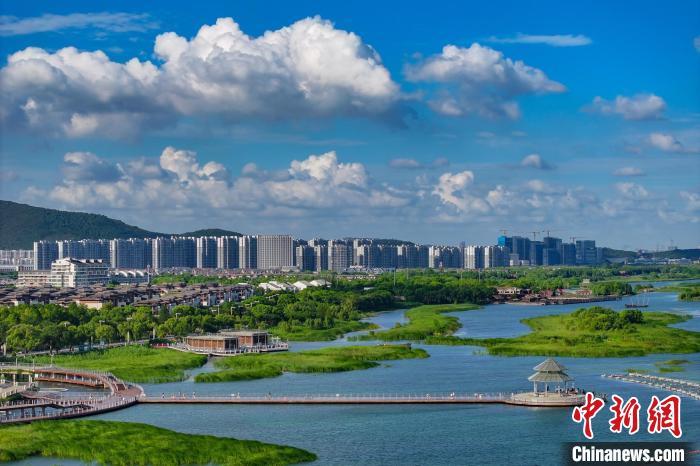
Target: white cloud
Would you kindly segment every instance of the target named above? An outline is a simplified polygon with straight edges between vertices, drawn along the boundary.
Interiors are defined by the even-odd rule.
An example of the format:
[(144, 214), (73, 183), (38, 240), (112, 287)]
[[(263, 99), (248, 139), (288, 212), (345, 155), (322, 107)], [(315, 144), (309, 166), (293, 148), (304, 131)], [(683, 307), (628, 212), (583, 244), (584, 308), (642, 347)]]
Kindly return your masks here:
[(112, 32), (142, 32), (160, 27), (157, 21), (152, 20), (148, 14), (138, 14), (119, 12), (102, 12), (98, 13), (73, 13), (64, 15), (46, 14), (34, 17), (18, 18), (10, 16), (0, 16), (0, 36), (11, 36), (47, 32), (53, 32), (71, 29), (83, 29), (92, 28)]
[(412, 158), (394, 158), (389, 161), (389, 165), (391, 168), (404, 169), (429, 169), (445, 167), (449, 165), (450, 163), (448, 159), (444, 157), (438, 157), (428, 164), (424, 164), (417, 160)]
[(13, 122), (39, 130), (59, 132), (76, 137), (107, 132), (116, 137), (151, 126), (158, 127), (171, 123), (181, 116), (218, 116), (229, 122), (251, 117), (273, 119), (346, 115), (379, 116), (391, 110), (399, 95), (399, 90), (376, 52), (353, 33), (337, 29), (329, 22), (314, 16), (255, 38), (246, 35), (231, 18), (220, 18), (214, 25), (203, 26), (191, 41), (170, 31), (159, 35), (155, 42), (155, 54), (164, 62), (160, 66), (133, 58), (125, 63), (113, 62), (103, 51), (81, 52), (71, 46), (52, 53), (39, 48), (28, 48), (10, 55), (0, 74), (3, 114)]
[(645, 199), (649, 196), (649, 192), (642, 186), (638, 184), (630, 182), (623, 182), (619, 183), (615, 183), (615, 187), (620, 194), (624, 197), (628, 199), (635, 200), (640, 200)]
[(697, 51), (700, 52), (700, 36), (698, 36), (694, 38), (693, 43), (694, 46)]
[(442, 203), (454, 206), (456, 209), (463, 213), (482, 212), (486, 212), (489, 206), (487, 202), (482, 199), (471, 194), (469, 189), (473, 185), (474, 179), (474, 175), (472, 171), (468, 170), (456, 173), (445, 173), (440, 176), (437, 184), (435, 185), (432, 193), (438, 197)]
[(649, 143), (654, 147), (664, 152), (679, 153), (693, 153), (698, 151), (694, 149), (687, 148), (672, 134), (656, 132), (649, 135)]
[(654, 94), (637, 94), (630, 97), (619, 95), (612, 101), (606, 100), (599, 96), (595, 97), (589, 110), (605, 115), (620, 115), (627, 120), (645, 120), (662, 118), (664, 112), (667, 106), (664, 99)]
[(590, 38), (584, 35), (574, 35), (570, 34), (560, 35), (536, 35), (519, 33), (512, 37), (495, 37), (493, 36), (488, 39), (489, 42), (502, 43), (536, 44), (542, 44), (557, 47), (573, 47), (590, 45), (592, 41)]
[(687, 191), (680, 191), (680, 196), (686, 203), (686, 209), (692, 212), (700, 212), (700, 193), (696, 193)]
[(213, 213), (219, 209), (227, 209), (240, 215), (253, 211), (262, 216), (281, 215), (301, 216), (313, 214), (316, 209), (342, 210), (364, 215), (368, 209), (391, 209), (406, 206), (412, 201), (411, 194), (387, 185), (379, 185), (372, 180), (363, 164), (339, 162), (335, 152), (309, 156), (305, 159), (292, 161), (287, 171), (273, 174), (262, 172), (249, 163), (238, 178), (232, 179), (224, 165), (216, 161), (210, 161), (202, 165), (196, 153), (167, 146), (157, 159), (136, 159), (123, 164), (117, 164), (87, 152), (67, 153), (64, 158), (64, 181), (45, 191), (32, 187), (25, 194), (28, 200), (47, 199), (66, 207), (127, 208), (137, 212), (158, 212), (163, 215), (172, 210), (207, 212)]
[(407, 79), (416, 82), (434, 82), (446, 84), (448, 89), (438, 90), (428, 103), (436, 112), (451, 116), (461, 116), (474, 113), (488, 117), (505, 117), (513, 119), (520, 117), (520, 111), (516, 98), (523, 95), (565, 92), (565, 86), (549, 79), (543, 71), (506, 57), (499, 51), (474, 43), (468, 49), (451, 45), (444, 46), (441, 53), (432, 56), (416, 64), (407, 66), (405, 72)]
[(123, 170), (118, 164), (114, 164), (100, 158), (93, 153), (89, 152), (69, 152), (64, 155), (64, 163), (63, 172), (66, 180), (73, 181), (80, 181), (84, 180), (91, 181), (109, 182), (119, 180), (124, 174)]
[(626, 176), (630, 177), (639, 176), (644, 176), (645, 172), (639, 168), (630, 166), (625, 166), (627, 167), (622, 167), (614, 171), (614, 176)]
[(551, 164), (547, 162), (538, 154), (534, 153), (526, 156), (521, 160), (521, 166), (526, 167), (539, 169), (544, 170), (548, 170), (554, 168)]
[(411, 158), (394, 158), (389, 161), (389, 165), (391, 168), (412, 169), (418, 169), (424, 167), (421, 163), (415, 159)]

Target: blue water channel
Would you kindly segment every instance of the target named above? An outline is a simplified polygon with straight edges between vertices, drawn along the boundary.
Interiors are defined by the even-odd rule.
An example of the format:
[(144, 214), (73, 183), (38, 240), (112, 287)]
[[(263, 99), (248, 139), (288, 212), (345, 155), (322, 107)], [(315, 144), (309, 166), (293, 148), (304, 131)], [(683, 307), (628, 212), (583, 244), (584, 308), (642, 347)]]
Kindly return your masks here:
[[(572, 422), (570, 409), (514, 407), (497, 405), (393, 406), (292, 406), (143, 405), (95, 417), (101, 419), (147, 423), (182, 432), (251, 439), (303, 448), (318, 454), (316, 465), (501, 465), (505, 464), (536, 465), (562, 464), (562, 442), (583, 440), (580, 426)], [(507, 392), (531, 388), (527, 378), (543, 357), (491, 357), (478, 347), (416, 345), (430, 352), (429, 359), (392, 361), (370, 370), (330, 374), (288, 374), (272, 379), (197, 385), (191, 378), (183, 382), (144, 386), (148, 395), (177, 392), (202, 395), (259, 394), (319, 394), (352, 393), (375, 394)], [(628, 358), (556, 358), (568, 368), (578, 387), (627, 397), (637, 396), (645, 409), (652, 394), (668, 394), (651, 388), (601, 378), (602, 373), (622, 372), (630, 368), (657, 371), (654, 363), (674, 358), (689, 359), (684, 372), (672, 376), (700, 381), (700, 354), (686, 355), (658, 355)], [(451, 313), (459, 318), (462, 327), (456, 335), (474, 337), (509, 337), (530, 331), (520, 320), (529, 317), (570, 312), (581, 305), (528, 306), (504, 304), (486, 306), (479, 310)], [(699, 317), (700, 303), (679, 302), (675, 293), (650, 293), (648, 310), (676, 312)], [(608, 432), (609, 413), (607, 409), (594, 419), (595, 440), (607, 441), (646, 440), (673, 441), (669, 433), (652, 436), (642, 431), (633, 437)], [(700, 440), (700, 401), (684, 398), (682, 408), (683, 441)], [(403, 309), (379, 314), (369, 319), (385, 329), (405, 320)], [(294, 343), (293, 350), (352, 344), (344, 338), (331, 342)], [(695, 318), (678, 326), (700, 332), (700, 319)], [(624, 309), (624, 300), (600, 304), (617, 309)], [(79, 464), (48, 459), (46, 464)], [(43, 464), (35, 458), (22, 464)], [(210, 363), (197, 371), (214, 370)]]

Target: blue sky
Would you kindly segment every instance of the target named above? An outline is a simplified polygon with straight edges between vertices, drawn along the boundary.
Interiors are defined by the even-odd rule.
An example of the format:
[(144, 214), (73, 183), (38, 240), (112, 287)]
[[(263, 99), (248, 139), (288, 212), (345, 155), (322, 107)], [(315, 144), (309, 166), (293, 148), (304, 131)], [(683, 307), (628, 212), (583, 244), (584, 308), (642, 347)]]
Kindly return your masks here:
[(88, 2), (34, 2), (30, 5), (3, 2), (0, 32), (3, 60), (0, 78), (2, 139), (0, 147), (0, 197), (42, 206), (102, 213), (157, 231), (180, 231), (203, 227), (222, 227), (247, 232), (288, 232), (301, 237), (378, 236), (441, 243), (491, 243), (502, 228), (515, 232), (550, 230), (562, 236), (592, 237), (613, 247), (700, 247), (700, 5), (696, 2), (638, 2), (632, 10), (627, 2), (596, 2), (578, 6), (551, 2), (461, 2), (418, 4), (383, 2), (206, 2), (195, 6), (182, 2), (115, 3), (109, 7)]

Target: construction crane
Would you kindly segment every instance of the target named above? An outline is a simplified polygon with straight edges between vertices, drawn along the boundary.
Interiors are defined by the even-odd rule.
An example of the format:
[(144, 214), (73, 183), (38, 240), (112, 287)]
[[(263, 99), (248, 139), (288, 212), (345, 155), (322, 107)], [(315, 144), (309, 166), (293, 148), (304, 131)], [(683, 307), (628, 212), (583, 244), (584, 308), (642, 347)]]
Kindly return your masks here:
[(560, 229), (547, 229), (542, 231), (542, 232), (547, 234), (545, 235), (548, 237), (550, 237), (550, 232), (552, 232), (563, 231)]
[(526, 233), (531, 233), (533, 236), (533, 241), (536, 241), (536, 236), (541, 233), (543, 232), (541, 231), (530, 231), (532, 232), (528, 232)]

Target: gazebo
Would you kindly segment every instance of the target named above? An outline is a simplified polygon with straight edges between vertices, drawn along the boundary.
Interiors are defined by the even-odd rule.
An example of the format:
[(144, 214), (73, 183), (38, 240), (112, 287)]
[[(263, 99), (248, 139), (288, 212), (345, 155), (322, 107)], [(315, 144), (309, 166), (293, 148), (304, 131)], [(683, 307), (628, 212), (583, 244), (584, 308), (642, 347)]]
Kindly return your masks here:
[(545, 361), (534, 367), (535, 373), (530, 376), (528, 380), (533, 382), (534, 393), (538, 393), (538, 383), (542, 383), (545, 384), (545, 394), (548, 390), (548, 383), (564, 383), (564, 390), (566, 390), (566, 383), (575, 380), (565, 372), (566, 368), (552, 358), (547, 358)]

